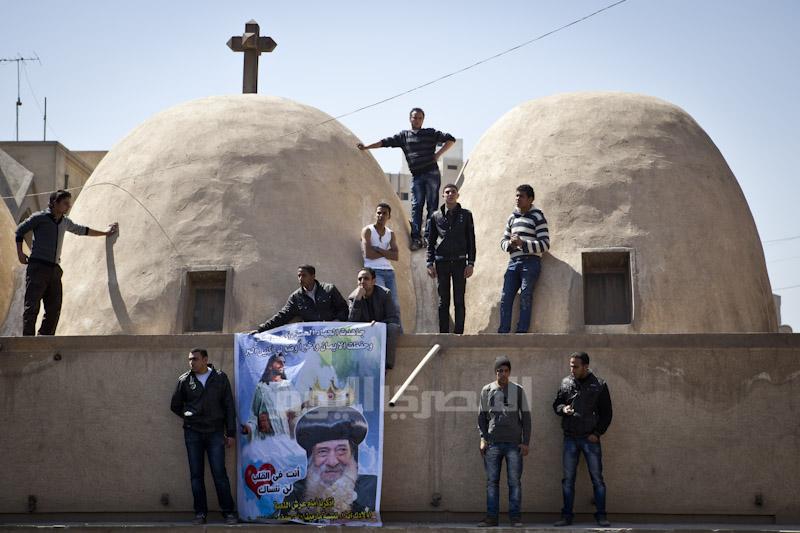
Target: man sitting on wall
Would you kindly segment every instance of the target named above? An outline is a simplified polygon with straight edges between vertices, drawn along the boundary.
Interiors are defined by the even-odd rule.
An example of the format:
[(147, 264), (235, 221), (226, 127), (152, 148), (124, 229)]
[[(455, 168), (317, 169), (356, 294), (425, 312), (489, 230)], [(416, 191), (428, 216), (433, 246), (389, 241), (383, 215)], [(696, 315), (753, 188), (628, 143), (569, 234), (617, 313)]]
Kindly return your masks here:
[(376, 275), (374, 270), (368, 266), (358, 272), (358, 286), (349, 296), (349, 313), (348, 320), (355, 322), (382, 322), (386, 324), (386, 369), (394, 368), (397, 339), (401, 332), (400, 319), (400, 313), (389, 290), (376, 284)]
[(250, 333), (258, 333), (282, 326), (296, 319), (303, 322), (326, 321), (346, 321), (348, 314), (348, 305), (338, 290), (333, 284), (320, 282), (315, 279), (315, 267), (311, 265), (301, 265), (298, 269), (297, 275), (300, 287), (290, 295), (286, 304), (280, 311), (268, 320), (258, 326), (258, 328)]

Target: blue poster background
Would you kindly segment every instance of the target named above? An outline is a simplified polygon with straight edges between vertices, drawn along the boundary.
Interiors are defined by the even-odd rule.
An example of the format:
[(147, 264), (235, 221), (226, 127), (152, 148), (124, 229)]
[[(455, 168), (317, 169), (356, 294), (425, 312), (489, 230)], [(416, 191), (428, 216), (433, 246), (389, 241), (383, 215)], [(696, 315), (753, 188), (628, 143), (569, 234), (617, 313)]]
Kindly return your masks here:
[[(382, 468), (385, 338), (385, 324), (379, 323), (308, 322), (291, 324), (255, 335), (239, 334), (235, 335), (235, 367), (237, 412), (242, 433), (238, 441), (237, 490), (238, 511), (241, 520), (257, 522), (293, 521), (318, 524), (381, 525), (379, 512)], [(303, 489), (295, 490), (295, 482), (303, 480), (297, 487), (308, 484), (309, 453), (295, 440), (294, 428), (307, 413), (309, 421), (322, 410), (330, 409), (337, 418), (339, 411), (361, 413), (369, 430), (357, 449), (358, 501), (344, 509), (340, 492), (328, 498), (302, 499)], [(285, 380), (270, 384), (261, 383), (268, 361), (277, 354), (283, 355)], [(262, 433), (259, 428), (258, 406), (274, 406), (270, 433)]]

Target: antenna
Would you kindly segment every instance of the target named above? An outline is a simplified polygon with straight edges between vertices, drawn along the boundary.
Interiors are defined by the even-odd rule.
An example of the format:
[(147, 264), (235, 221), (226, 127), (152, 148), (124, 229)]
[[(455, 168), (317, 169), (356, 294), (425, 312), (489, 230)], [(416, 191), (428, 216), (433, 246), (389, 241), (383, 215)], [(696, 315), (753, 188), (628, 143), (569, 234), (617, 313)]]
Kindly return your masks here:
[(19, 53), (17, 58), (0, 58), (0, 62), (16, 62), (17, 76), (17, 98), (15, 107), (16, 109), (16, 141), (19, 141), (19, 108), (23, 105), (20, 96), (20, 63), (26, 61), (37, 61), (41, 62), (38, 56), (34, 53), (35, 57), (24, 58)]

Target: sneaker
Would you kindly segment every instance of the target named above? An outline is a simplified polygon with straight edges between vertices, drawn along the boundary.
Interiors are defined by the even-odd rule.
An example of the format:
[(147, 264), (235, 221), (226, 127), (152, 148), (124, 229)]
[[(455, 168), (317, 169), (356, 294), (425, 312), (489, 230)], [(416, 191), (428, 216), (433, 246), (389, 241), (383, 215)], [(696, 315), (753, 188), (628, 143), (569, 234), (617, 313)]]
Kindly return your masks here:
[(572, 525), (572, 519), (573, 518), (569, 517), (562, 516), (562, 518), (558, 521), (553, 524), (556, 527), (563, 527), (567, 526)]
[(192, 521), (193, 526), (194, 525), (201, 525), (206, 524), (207, 520), (207, 518), (205, 514), (201, 513), (197, 513)]
[(412, 239), (412, 241), (410, 245), (410, 249), (411, 251), (415, 251), (421, 249), (423, 246), (422, 240), (419, 238), (415, 238), (417, 239)]
[(598, 526), (603, 527), (611, 527), (611, 524), (604, 515), (596, 519)]
[(519, 516), (515, 516), (510, 518), (510, 521), (511, 527), (523, 527), (523, 523), (521, 517)]
[(234, 525), (238, 523), (238, 519), (236, 514), (234, 513), (223, 513), (223, 518), (226, 524), (230, 525)]
[(498, 517), (486, 516), (483, 520), (477, 524), (477, 527), (494, 527), (498, 526)]

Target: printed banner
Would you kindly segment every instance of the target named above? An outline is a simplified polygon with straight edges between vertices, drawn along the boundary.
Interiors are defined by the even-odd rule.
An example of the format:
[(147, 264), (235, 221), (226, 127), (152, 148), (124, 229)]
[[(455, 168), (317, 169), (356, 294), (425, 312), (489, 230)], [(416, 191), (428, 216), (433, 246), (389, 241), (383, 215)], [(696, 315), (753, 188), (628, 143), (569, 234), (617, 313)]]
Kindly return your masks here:
[(235, 335), (235, 367), (237, 412), (240, 424), (237, 487), (239, 516), (243, 521), (264, 522), (291, 521), (316, 524), (361, 525), (380, 526), (380, 495), (382, 471), (384, 363), (386, 329), (383, 323), (308, 322), (291, 324), (255, 335), (239, 334)]

